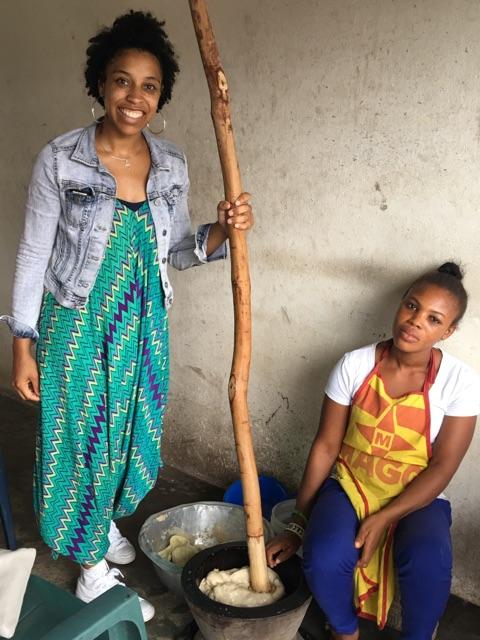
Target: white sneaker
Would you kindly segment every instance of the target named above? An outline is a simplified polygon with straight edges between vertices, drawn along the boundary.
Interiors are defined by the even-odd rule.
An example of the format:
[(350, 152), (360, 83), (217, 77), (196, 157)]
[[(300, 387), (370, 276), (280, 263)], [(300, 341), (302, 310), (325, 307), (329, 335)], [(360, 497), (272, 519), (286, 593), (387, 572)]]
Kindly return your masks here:
[[(86, 603), (90, 602), (116, 585), (126, 586), (120, 579), (123, 575), (119, 569), (115, 568), (110, 569), (106, 561), (102, 560), (101, 562), (88, 569), (81, 567), (81, 571), (80, 576), (77, 581), (76, 591), (75, 595), (81, 600)], [(155, 614), (155, 610), (152, 604), (139, 596), (140, 605), (144, 622), (151, 620)]]
[(135, 549), (128, 539), (121, 534), (113, 520), (112, 519), (108, 536), (110, 544), (109, 548), (105, 556), (106, 560), (115, 564), (125, 565), (134, 561), (136, 556)]

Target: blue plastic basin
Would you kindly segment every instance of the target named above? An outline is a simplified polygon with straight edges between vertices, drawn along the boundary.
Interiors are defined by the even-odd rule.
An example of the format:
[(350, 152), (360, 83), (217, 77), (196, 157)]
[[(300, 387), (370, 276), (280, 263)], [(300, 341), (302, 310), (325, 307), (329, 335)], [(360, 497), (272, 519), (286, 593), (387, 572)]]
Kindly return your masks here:
[[(276, 478), (267, 476), (259, 475), (259, 481), (263, 518), (270, 519), (272, 508), (278, 503), (289, 497), (287, 490)], [(232, 504), (243, 505), (243, 494), (241, 481), (237, 480), (227, 488), (223, 497), (223, 501)]]

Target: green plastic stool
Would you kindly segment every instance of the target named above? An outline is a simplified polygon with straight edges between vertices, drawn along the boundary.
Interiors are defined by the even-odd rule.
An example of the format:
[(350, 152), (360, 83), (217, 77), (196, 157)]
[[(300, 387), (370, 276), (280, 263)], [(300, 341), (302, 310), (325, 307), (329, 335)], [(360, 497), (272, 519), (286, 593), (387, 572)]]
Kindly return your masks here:
[(19, 620), (13, 640), (148, 640), (137, 594), (126, 587), (115, 586), (88, 604), (84, 603), (68, 592), (37, 576), (32, 575), (28, 584)]

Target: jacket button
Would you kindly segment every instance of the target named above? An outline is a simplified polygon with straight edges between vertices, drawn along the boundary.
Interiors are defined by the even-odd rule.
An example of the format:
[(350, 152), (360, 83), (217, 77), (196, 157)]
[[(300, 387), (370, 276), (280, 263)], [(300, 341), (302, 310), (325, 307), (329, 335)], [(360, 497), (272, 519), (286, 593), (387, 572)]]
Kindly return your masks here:
[(165, 229), (162, 230), (162, 235), (165, 236), (166, 236), (167, 232), (167, 230)]
[(165, 264), (167, 260), (165, 257), (163, 258), (162, 259), (162, 263)]
[(164, 287), (166, 290), (169, 286), (169, 284), (166, 280), (164, 283)]
[(84, 281), (80, 281), (79, 284), (82, 288), (88, 288), (89, 284)]

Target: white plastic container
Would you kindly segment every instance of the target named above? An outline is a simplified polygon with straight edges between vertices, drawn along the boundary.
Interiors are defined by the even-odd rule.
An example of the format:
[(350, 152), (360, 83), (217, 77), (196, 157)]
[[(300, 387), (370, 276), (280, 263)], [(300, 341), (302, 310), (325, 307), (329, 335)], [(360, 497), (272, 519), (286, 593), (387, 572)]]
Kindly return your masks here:
[[(291, 520), (296, 501), (295, 499), (289, 499), (278, 503), (273, 507), (271, 515), (270, 523), (275, 536), (283, 532), (286, 526)], [(303, 548), (302, 546), (297, 550), (297, 555), (303, 559)]]
[(283, 532), (287, 524), (290, 522), (295, 505), (295, 499), (289, 499), (278, 503), (274, 506), (272, 510), (270, 522), (275, 535), (277, 535)]

